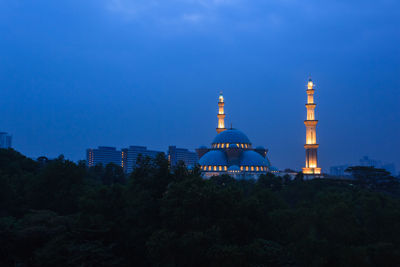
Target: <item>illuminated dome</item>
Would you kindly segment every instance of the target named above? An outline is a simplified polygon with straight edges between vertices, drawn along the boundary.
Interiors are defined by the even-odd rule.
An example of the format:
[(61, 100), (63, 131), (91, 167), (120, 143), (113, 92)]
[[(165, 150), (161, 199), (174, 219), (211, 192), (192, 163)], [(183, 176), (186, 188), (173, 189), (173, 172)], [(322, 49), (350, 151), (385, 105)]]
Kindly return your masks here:
[(234, 166), (230, 166), (228, 169), (228, 171), (240, 171), (240, 168), (236, 165), (232, 165)]
[(227, 129), (216, 136), (213, 141), (212, 144), (223, 144), (221, 143), (228, 144), (245, 144), (250, 145), (251, 143), (247, 136), (242, 132), (236, 129)]
[(258, 153), (250, 150), (246, 150), (248, 151), (243, 151), (241, 155), (240, 164), (242, 166), (267, 166), (265, 159)]
[(220, 150), (212, 150), (207, 153), (199, 160), (199, 164), (202, 166), (227, 166), (227, 162), (226, 157), (224, 152)]

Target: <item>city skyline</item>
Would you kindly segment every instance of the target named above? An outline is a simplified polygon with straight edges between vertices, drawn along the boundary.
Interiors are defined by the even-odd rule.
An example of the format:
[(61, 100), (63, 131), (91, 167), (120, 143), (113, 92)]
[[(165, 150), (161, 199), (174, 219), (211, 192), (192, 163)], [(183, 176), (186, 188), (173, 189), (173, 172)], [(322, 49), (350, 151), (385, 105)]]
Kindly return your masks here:
[(0, 33), (4, 38), (0, 45), (0, 112), (5, 115), (0, 120), (0, 130), (13, 134), (13, 148), (31, 157), (64, 155), (71, 160), (84, 159), (84, 149), (101, 145), (123, 147), (132, 144), (145, 146), (155, 150), (164, 150), (172, 144), (192, 150), (202, 145), (207, 145), (214, 136), (217, 123), (215, 116), (215, 96), (222, 90), (226, 99), (227, 126), (245, 130), (254, 144), (267, 147), (272, 165), (282, 168), (293, 168), (299, 170), (304, 166), (304, 118), (305, 86), (310, 73), (318, 89), (316, 95), (318, 110), (318, 164), (325, 173), (333, 166), (356, 161), (365, 155), (387, 162), (394, 162), (400, 170), (400, 160), (396, 152), (400, 147), (400, 68), (399, 3), (392, 1), (377, 3), (373, 1), (322, 4), (313, 0), (306, 4), (295, 1), (274, 1), (270, 3), (234, 1), (205, 1), (203, 6), (198, 1), (175, 3), (169, 8), (157, 0), (160, 7), (152, 7), (143, 2), (137, 5), (130, 1), (75, 1), (54, 3), (46, 0), (39, 3), (15, 3), (0, 1), (0, 23), (11, 27), (0, 27)]

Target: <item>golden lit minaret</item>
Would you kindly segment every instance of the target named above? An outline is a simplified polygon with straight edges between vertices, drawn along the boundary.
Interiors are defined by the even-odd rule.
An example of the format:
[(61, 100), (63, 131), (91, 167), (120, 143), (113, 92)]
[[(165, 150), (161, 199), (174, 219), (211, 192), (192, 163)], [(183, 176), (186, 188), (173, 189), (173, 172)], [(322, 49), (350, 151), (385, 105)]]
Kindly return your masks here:
[(314, 84), (310, 78), (308, 83), (306, 93), (307, 91), (307, 102), (306, 106), (307, 112), (307, 118), (304, 122), (306, 127), (306, 143), (304, 147), (306, 151), (306, 159), (305, 168), (303, 168), (303, 173), (307, 175), (317, 174), (321, 174), (321, 168), (318, 168), (317, 151), (319, 146), (316, 141), (316, 126), (318, 122), (315, 118), (315, 109), (316, 105), (314, 102)]
[(225, 116), (226, 116), (224, 112), (224, 100), (222, 92), (221, 91), (219, 98), (218, 106), (219, 108), (217, 118), (218, 116), (218, 125), (217, 130), (216, 128), (218, 134), (226, 130), (225, 125)]

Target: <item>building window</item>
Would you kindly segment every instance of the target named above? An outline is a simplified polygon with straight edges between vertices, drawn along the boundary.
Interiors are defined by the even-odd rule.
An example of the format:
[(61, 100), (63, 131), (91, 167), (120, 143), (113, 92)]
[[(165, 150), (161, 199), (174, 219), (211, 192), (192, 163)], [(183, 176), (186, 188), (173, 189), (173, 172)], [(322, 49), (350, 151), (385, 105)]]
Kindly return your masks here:
[(244, 148), (244, 144), (241, 144), (241, 148)]
[(258, 172), (259, 171), (259, 167), (257, 165), (256, 167), (256, 171)]
[(230, 145), (228, 144), (226, 144), (226, 148), (229, 148)]
[(251, 171), (254, 171), (254, 166), (251, 166)]
[(243, 166), (240, 166), (240, 170), (243, 171)]
[(222, 171), (222, 166), (219, 166), (219, 171)]
[(224, 148), (224, 144), (225, 143), (221, 144), (221, 148)]
[(217, 166), (214, 166), (214, 171), (217, 171)]
[(249, 169), (249, 167), (247, 166), (245, 168), (247, 172)]

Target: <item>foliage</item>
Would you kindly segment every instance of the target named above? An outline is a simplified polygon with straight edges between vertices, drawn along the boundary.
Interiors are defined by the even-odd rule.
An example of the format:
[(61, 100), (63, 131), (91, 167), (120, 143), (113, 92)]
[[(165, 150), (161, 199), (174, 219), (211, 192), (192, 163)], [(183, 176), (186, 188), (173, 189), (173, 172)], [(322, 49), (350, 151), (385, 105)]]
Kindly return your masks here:
[(270, 174), (261, 176), (258, 180), (236, 180), (228, 176), (213, 177), (207, 180), (200, 177), (198, 169), (188, 170), (181, 164), (171, 170), (163, 154), (154, 159), (140, 158), (134, 171), (128, 178), (117, 165), (99, 166), (88, 169), (81, 163), (76, 164), (61, 157), (48, 162), (43, 166), (12, 150), (0, 150), (0, 266), (400, 266), (400, 203), (398, 191), (392, 189), (398, 187), (398, 182), (380, 171), (372, 169), (354, 169), (356, 180), (328, 180), (320, 179), (305, 181), (300, 177), (292, 181), (287, 177), (280, 178)]

